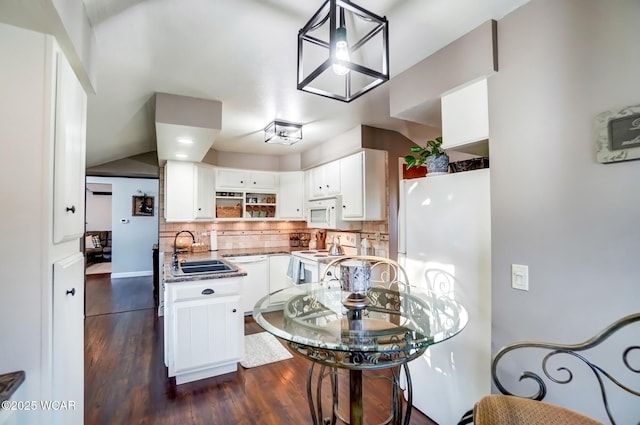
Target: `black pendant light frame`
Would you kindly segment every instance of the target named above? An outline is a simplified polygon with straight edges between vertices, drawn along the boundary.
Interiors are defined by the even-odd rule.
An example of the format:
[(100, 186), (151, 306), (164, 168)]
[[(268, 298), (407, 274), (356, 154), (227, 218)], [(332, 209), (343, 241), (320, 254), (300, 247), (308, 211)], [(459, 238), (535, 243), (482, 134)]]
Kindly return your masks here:
[[(322, 96), (346, 102), (350, 102), (376, 87), (389, 80), (389, 49), (388, 22), (386, 17), (381, 17), (347, 0), (327, 0), (299, 32), (298, 39), (297, 89)], [(360, 18), (376, 24), (374, 28), (349, 47), (349, 52), (353, 53), (359, 49), (375, 36), (381, 32), (383, 41), (381, 72), (372, 69), (352, 62), (335, 59), (336, 30), (340, 17), (346, 10)], [(334, 64), (343, 66), (351, 71), (344, 75), (344, 89), (338, 94), (311, 86), (314, 80)], [(305, 42), (326, 48), (330, 56), (316, 68), (305, 78), (303, 70), (303, 51)], [(374, 78), (374, 80), (356, 92), (352, 92), (351, 79), (352, 71)], [(330, 37), (328, 42), (315, 37), (310, 33), (325, 23), (329, 19), (330, 23)]]

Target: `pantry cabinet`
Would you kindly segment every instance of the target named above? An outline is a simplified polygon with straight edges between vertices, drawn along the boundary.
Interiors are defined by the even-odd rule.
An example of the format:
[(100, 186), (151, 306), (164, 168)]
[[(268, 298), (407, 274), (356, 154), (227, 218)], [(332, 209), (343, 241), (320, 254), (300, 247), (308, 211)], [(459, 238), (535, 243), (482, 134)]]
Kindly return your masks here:
[(12, 418), (18, 423), (81, 425), (83, 421), (84, 382), (83, 375), (84, 341), (84, 257), (80, 249), (84, 226), (86, 95), (67, 59), (52, 36), (0, 23), (0, 56), (6, 59), (4, 66), (0, 66), (0, 126), (3, 143), (3, 154), (0, 159), (0, 197), (6, 204), (0, 224), (0, 264), (3, 274), (0, 308), (6, 323), (0, 325), (2, 338), (0, 351), (3, 367), (24, 370), (27, 379), (20, 389), (20, 400), (55, 400), (76, 402), (75, 410), (55, 411), (42, 409), (15, 411)]
[(244, 357), (244, 327), (240, 293), (243, 277), (228, 278), (166, 284), (165, 329), (166, 358), (169, 377), (175, 377), (176, 384), (180, 384), (232, 372), (237, 370), (237, 362)]
[(54, 144), (54, 206), (53, 217), (54, 221), (53, 234), (54, 244), (79, 238), (84, 232), (84, 198), (86, 119), (86, 107), (87, 97), (69, 64), (61, 53), (57, 51), (56, 70), (56, 90)]

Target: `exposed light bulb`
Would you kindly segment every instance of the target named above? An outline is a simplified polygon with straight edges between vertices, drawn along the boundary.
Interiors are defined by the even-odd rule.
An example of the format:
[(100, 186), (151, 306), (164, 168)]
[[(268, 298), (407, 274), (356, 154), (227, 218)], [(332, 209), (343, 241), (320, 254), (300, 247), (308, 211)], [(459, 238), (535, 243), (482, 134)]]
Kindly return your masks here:
[[(343, 27), (339, 27), (336, 31), (335, 58), (346, 62), (350, 62), (349, 49), (346, 39), (346, 29)], [(338, 64), (333, 64), (332, 67), (334, 72), (338, 75), (346, 75), (351, 69)]]

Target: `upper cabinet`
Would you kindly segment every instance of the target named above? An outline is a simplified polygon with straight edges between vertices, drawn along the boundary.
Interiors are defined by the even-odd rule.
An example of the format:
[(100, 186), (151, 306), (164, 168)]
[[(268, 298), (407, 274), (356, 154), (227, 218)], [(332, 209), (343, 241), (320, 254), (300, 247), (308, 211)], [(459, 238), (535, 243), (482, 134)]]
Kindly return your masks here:
[(216, 189), (261, 190), (276, 190), (278, 185), (278, 177), (277, 173), (255, 171), (218, 168), (216, 171)]
[(58, 243), (75, 239), (81, 236), (84, 232), (84, 199), (86, 120), (86, 112), (87, 96), (63, 54), (55, 47), (54, 51), (56, 76), (55, 83), (55, 119), (54, 142), (54, 186), (53, 201), (54, 205), (53, 218), (53, 242)]
[(383, 220), (386, 216), (386, 151), (366, 149), (365, 150), (311, 169), (307, 171), (307, 176), (309, 191), (308, 200), (337, 196), (341, 196), (342, 219), (349, 221)]
[(214, 219), (214, 214), (214, 180), (214, 171), (213, 167), (202, 164), (180, 161), (168, 161), (165, 165), (165, 220), (170, 221), (192, 221), (196, 219)]
[(340, 166), (339, 161), (333, 161), (314, 168), (309, 171), (309, 198), (312, 199), (334, 196), (340, 194), (340, 185), (341, 181), (340, 172)]
[(386, 152), (379, 150), (365, 150), (339, 160), (341, 183), (342, 217), (344, 221), (354, 220), (358, 221), (375, 220), (383, 220), (386, 216)]
[(214, 201), (213, 197), (214, 189), (214, 168), (206, 165), (199, 164), (195, 164), (194, 175), (195, 173), (194, 180), (195, 184), (194, 191), (194, 214), (196, 219), (212, 219), (214, 216)]
[(447, 149), (485, 140), (489, 138), (487, 80), (483, 79), (444, 95), (441, 99), (443, 148)]
[(278, 217), (282, 219), (293, 220), (297, 219), (300, 220), (304, 219), (304, 172), (282, 172), (279, 177), (280, 185), (278, 201), (279, 207)]

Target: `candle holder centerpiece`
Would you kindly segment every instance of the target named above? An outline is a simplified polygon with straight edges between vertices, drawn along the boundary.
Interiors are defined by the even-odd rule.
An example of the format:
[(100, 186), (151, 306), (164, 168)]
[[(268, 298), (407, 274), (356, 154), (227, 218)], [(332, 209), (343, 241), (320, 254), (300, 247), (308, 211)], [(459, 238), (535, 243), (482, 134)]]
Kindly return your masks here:
[(371, 300), (368, 295), (371, 285), (371, 265), (368, 261), (360, 260), (343, 261), (340, 265), (340, 281), (342, 292), (348, 292), (349, 294), (346, 298), (342, 300), (342, 303), (348, 311), (348, 319), (353, 320), (362, 320), (362, 311), (371, 304)]

